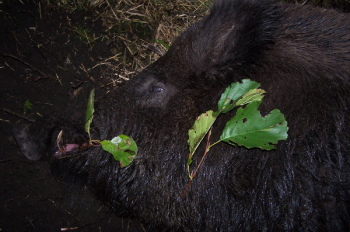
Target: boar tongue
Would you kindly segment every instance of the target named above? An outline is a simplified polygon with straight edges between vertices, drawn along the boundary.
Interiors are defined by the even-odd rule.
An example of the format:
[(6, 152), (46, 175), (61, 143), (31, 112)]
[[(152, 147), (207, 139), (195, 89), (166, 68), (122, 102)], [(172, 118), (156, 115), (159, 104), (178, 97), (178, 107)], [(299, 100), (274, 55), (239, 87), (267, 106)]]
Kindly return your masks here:
[(69, 152), (74, 150), (78, 148), (79, 148), (81, 147), (77, 144), (67, 144), (65, 145), (55, 152), (54, 156), (57, 158), (60, 158), (65, 155), (66, 152)]
[(73, 151), (82, 147), (86, 147), (87, 145), (86, 143), (82, 144), (70, 143), (64, 144), (62, 136), (63, 135), (63, 131), (61, 130), (58, 135), (56, 140), (56, 144), (58, 149), (55, 153), (54, 156), (57, 158), (61, 158), (68, 152), (69, 152)]

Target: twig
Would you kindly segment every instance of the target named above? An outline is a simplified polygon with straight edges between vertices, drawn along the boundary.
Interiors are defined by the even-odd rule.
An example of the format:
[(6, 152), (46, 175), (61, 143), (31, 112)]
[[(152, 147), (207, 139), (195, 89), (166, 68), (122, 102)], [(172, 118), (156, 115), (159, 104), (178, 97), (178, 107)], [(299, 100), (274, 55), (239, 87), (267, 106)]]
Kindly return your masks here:
[(209, 152), (210, 146), (210, 140), (212, 129), (212, 128), (208, 131), (207, 140), (205, 151), (199, 163), (196, 168), (191, 174), (191, 178), (188, 182), (185, 189), (182, 194), (182, 197), (185, 197), (186, 194), (191, 185), (193, 180), (197, 173), (200, 167), (203, 163)]
[(0, 122), (1, 121), (5, 122), (10, 123), (10, 121), (5, 119), (0, 118)]
[(119, 19), (116, 14), (109, 2), (110, 1), (106, 0), (107, 3), (115, 18), (119, 20)]
[(166, 52), (162, 50), (155, 46), (148, 44), (142, 44), (143, 47), (160, 56), (163, 56)]
[[(41, 74), (43, 77), (39, 79), (45, 78), (48, 78), (48, 75), (47, 75), (38, 69), (34, 67), (28, 63), (21, 59), (17, 57), (10, 54), (0, 54), (1, 56), (5, 57), (9, 57), (18, 61), (23, 64), (27, 66), (31, 69)], [(38, 78), (37, 80), (39, 80)]]
[[(306, 0), (300, 5), (306, 5), (309, 1), (310, 0)], [(322, 1), (319, 1), (316, 6), (321, 2)]]
[(29, 118), (19, 114), (10, 110), (6, 109), (0, 109), (3, 111), (7, 113), (18, 117), (28, 121), (31, 122), (35, 122), (35, 121)]
[(196, 175), (200, 167), (204, 161), (208, 154), (210, 145), (210, 138), (211, 136), (212, 128), (211, 128), (208, 133), (207, 138), (207, 140), (205, 152), (203, 156), (202, 157), (202, 158), (194, 171), (191, 175), (191, 176), (193, 180)]
[(64, 227), (59, 230), (64, 231), (68, 231), (75, 230), (79, 229), (79, 227)]

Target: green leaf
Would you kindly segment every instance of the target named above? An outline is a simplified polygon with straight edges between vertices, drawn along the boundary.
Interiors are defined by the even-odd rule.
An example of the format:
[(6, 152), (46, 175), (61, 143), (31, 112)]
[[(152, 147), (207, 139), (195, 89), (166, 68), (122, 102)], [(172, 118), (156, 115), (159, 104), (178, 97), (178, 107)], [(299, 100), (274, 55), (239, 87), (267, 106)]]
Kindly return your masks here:
[(277, 144), (279, 140), (286, 140), (288, 135), (287, 134), (288, 129), (286, 121), (284, 115), (280, 111), (276, 109), (270, 112), (271, 113), (263, 118), (258, 110), (258, 108), (262, 102), (256, 101), (250, 103), (244, 108), (239, 108), (234, 118), (231, 119), (226, 125), (221, 135), (220, 140), (228, 143), (232, 145), (236, 145), (243, 146), (247, 148), (259, 148), (265, 150), (270, 150), (275, 148), (274, 144)]
[(161, 45), (168, 51), (170, 47), (170, 45), (166, 43), (162, 40), (158, 39), (156, 39), (155, 42)]
[(131, 138), (125, 135), (120, 135), (110, 140), (112, 141), (106, 140), (104, 140), (100, 142), (102, 146), (103, 149), (113, 155), (114, 159), (120, 162), (120, 167), (125, 167), (129, 165), (135, 158), (137, 154), (138, 148), (135, 141)]
[(219, 101), (218, 104), (218, 112), (226, 113), (227, 112), (233, 109), (236, 105), (236, 101), (251, 89), (255, 89), (259, 87), (260, 85), (259, 83), (252, 81), (248, 79), (244, 79), (243, 78), (242, 83), (233, 83), (228, 87), (225, 90), (221, 96)]
[(262, 101), (263, 96), (264, 97), (263, 93), (264, 94), (267, 92), (262, 89), (251, 89), (246, 93), (237, 101), (235, 105), (238, 106), (242, 106), (247, 104), (251, 102), (258, 101)]
[(24, 102), (23, 107), (23, 112), (24, 110), (23, 114), (26, 115), (27, 111), (32, 109), (33, 107), (33, 106), (29, 99), (28, 99)]
[(189, 157), (187, 164), (188, 168), (192, 162), (192, 158), (194, 153), (205, 136), (212, 126), (216, 119), (217, 118), (213, 116), (213, 112), (214, 111), (210, 110), (205, 113), (201, 114), (195, 121), (194, 125), (193, 126), (188, 132), (189, 137), (188, 142), (190, 152)]
[(202, 140), (213, 124), (216, 118), (214, 117), (213, 116), (213, 112), (214, 111), (210, 110), (205, 113), (201, 114), (195, 121), (194, 125), (193, 126), (189, 131), (188, 133), (189, 137), (188, 142), (190, 149), (190, 153), (194, 153), (194, 152)]
[(90, 92), (88, 100), (86, 113), (85, 118), (85, 130), (88, 134), (90, 138), (90, 125), (93, 119), (94, 107), (94, 101), (95, 93), (95, 89), (92, 89)]

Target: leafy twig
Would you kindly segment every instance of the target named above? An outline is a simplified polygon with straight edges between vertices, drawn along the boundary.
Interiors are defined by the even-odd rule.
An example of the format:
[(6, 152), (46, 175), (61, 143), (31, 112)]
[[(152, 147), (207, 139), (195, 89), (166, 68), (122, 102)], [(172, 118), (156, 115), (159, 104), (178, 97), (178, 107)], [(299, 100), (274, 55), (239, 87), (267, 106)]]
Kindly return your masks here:
[[(95, 93), (94, 89), (90, 91), (87, 105), (87, 109), (85, 117), (85, 130), (89, 136), (89, 146), (96, 146), (101, 145), (102, 149), (113, 155), (114, 159), (120, 162), (120, 165), (122, 168), (130, 165), (130, 164), (135, 158), (137, 154), (138, 148), (135, 141), (131, 138), (125, 135), (120, 135), (115, 137), (111, 140), (102, 140), (104, 141), (96, 140), (92, 140), (90, 133), (90, 124), (92, 123), (94, 111), (94, 101)], [(59, 148), (59, 141), (61, 141), (61, 132), (59, 133), (57, 145)]]
[[(187, 170), (190, 179), (182, 195), (184, 198), (192, 182), (198, 171), (208, 154), (211, 147), (222, 141), (234, 146), (242, 146), (248, 148), (258, 148), (262, 150), (269, 150), (274, 149), (279, 140), (286, 140), (288, 128), (284, 115), (280, 111), (276, 109), (272, 111), (266, 116), (262, 117), (258, 109), (262, 101), (265, 91), (257, 88), (261, 85), (256, 82), (245, 79), (240, 83), (232, 83), (222, 94), (218, 103), (218, 110), (215, 112), (210, 110), (200, 115), (196, 120), (193, 126), (189, 131), (188, 136), (189, 154), (187, 162)], [(213, 125), (220, 114), (229, 112), (237, 107), (240, 107), (233, 118), (227, 122), (224, 128), (219, 140), (212, 144), (209, 143)], [(198, 147), (207, 134), (207, 140), (204, 153), (199, 163), (193, 172), (190, 171), (190, 166), (193, 160), (193, 156)]]

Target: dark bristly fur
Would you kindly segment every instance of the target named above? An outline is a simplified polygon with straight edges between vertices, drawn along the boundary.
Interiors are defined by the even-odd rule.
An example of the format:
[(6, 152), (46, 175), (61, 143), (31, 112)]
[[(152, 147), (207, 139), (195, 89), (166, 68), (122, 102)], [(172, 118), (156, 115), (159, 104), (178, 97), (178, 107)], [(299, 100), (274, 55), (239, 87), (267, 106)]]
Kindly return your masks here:
[[(53, 173), (59, 177), (77, 178), (87, 184), (100, 200), (107, 204), (119, 215), (137, 218), (151, 231), (350, 231), (350, 225), (350, 15), (319, 9), (278, 3), (274, 1), (254, 0), (217, 0), (210, 15), (192, 26), (177, 38), (170, 50), (161, 58), (125, 85), (106, 95), (96, 107), (92, 128), (92, 139), (110, 139), (122, 133), (134, 137), (139, 147), (139, 155), (129, 167), (123, 168), (99, 147), (91, 147), (69, 152), (70, 157), (62, 159), (51, 158)], [(188, 153), (187, 132), (199, 114), (209, 109), (215, 109), (218, 98), (228, 84), (247, 77), (260, 83), (267, 94), (261, 107), (264, 113), (278, 107), (286, 116), (289, 128), (289, 139), (280, 143), (277, 149), (269, 152), (256, 149), (249, 150), (222, 144), (213, 147), (184, 198), (180, 197), (187, 184), (186, 162)], [(27, 158), (51, 157), (56, 149), (55, 141), (58, 132), (63, 126), (66, 143), (84, 143), (88, 138), (79, 128), (63, 122), (42, 125), (38, 123), (15, 130), (17, 140)], [(212, 133), (212, 141), (218, 137), (226, 121), (231, 115), (220, 117)], [(197, 164), (203, 153), (202, 145), (196, 153), (193, 166)], [(39, 138), (47, 138), (41, 144)]]

